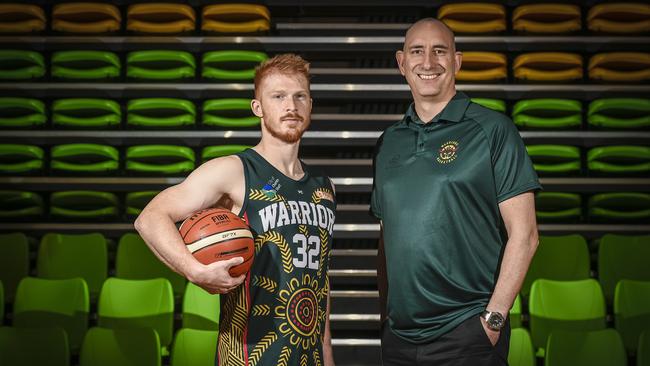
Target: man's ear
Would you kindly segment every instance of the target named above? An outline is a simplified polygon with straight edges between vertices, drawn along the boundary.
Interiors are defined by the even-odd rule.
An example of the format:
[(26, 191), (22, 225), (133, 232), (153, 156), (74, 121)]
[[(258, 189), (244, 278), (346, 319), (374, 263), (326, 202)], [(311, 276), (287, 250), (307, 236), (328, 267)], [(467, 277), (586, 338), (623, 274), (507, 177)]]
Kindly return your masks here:
[(404, 57), (404, 52), (401, 50), (397, 50), (399, 51), (396, 51), (395, 55), (399, 70), (404, 77), (405, 73), (403, 65)]
[(455, 75), (457, 75), (461, 68), (462, 62), (462, 52), (458, 51), (456, 51), (454, 56), (455, 64)]
[(261, 103), (259, 100), (255, 99), (254, 98), (251, 102), (251, 109), (255, 116), (262, 118), (263, 117), (263, 113)]

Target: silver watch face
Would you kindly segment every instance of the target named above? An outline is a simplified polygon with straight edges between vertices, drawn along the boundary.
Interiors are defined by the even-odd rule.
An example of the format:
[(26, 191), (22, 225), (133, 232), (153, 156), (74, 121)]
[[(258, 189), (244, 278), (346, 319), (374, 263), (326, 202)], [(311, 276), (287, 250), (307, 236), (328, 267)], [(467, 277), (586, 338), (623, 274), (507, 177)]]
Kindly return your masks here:
[(491, 312), (488, 316), (486, 320), (487, 323), (489, 327), (490, 328), (494, 330), (498, 330), (502, 328), (505, 324), (505, 320), (501, 314), (497, 312)]

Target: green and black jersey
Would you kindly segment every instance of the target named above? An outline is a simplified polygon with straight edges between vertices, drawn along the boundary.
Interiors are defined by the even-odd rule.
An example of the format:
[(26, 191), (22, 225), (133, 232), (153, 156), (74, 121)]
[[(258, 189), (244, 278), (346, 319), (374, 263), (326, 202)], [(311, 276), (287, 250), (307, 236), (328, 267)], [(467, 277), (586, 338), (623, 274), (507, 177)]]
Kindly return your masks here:
[(255, 255), (253, 264), (244, 283), (231, 293), (222, 296), (220, 328), (216, 364), (228, 366), (281, 365), (323, 365), (322, 341), (326, 317), (327, 299), (329, 290), (328, 271), (336, 204), (332, 185), (328, 178), (315, 172), (303, 164), (305, 175), (299, 180), (290, 179), (274, 167), (252, 148), (238, 154), (243, 163), (246, 183), (246, 194), (240, 215), (249, 223), (255, 238)]

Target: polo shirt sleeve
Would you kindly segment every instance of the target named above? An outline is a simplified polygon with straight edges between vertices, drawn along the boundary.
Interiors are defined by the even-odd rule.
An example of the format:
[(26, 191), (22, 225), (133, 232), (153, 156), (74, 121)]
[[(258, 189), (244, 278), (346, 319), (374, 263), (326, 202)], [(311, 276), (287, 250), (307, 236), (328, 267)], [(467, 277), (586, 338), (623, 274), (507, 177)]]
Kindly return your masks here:
[(528, 191), (541, 189), (538, 177), (535, 171), (531, 160), (528, 154), (523, 141), (515, 125), (510, 119), (506, 117), (499, 121), (495, 127), (492, 139), (492, 152), (493, 172), (495, 181), (497, 200), (499, 203)]
[(373, 185), (371, 194), (370, 205), (370, 214), (381, 220), (382, 216), (380, 193), (380, 189), (378, 187), (380, 186), (380, 182), (378, 182), (377, 167), (377, 156), (380, 148), (383, 141), (383, 133), (378, 140), (375, 149), (373, 159)]

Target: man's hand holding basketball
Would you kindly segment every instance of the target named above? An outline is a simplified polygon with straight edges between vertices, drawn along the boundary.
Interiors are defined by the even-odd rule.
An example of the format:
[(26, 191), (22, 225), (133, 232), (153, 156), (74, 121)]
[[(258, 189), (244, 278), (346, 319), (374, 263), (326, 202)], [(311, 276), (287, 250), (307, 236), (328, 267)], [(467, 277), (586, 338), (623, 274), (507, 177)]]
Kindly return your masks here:
[(188, 279), (211, 294), (224, 294), (233, 290), (241, 284), (246, 279), (246, 273), (233, 278), (229, 272), (230, 268), (243, 263), (244, 259), (241, 257), (236, 257), (227, 260), (219, 261), (206, 265), (197, 262), (187, 274)]

